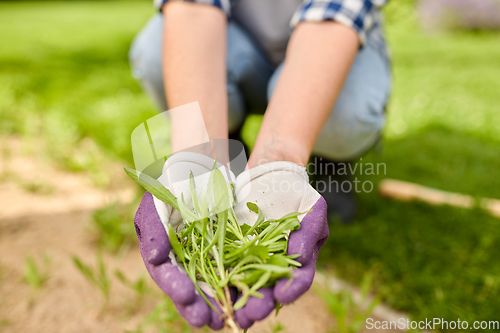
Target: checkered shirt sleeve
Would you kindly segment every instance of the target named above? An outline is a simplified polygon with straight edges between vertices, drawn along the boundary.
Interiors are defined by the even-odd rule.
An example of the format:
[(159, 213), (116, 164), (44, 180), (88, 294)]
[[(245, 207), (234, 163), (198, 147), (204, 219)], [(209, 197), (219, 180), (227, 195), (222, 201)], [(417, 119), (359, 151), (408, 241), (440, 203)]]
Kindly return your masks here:
[(340, 23), (355, 29), (358, 34), (360, 41), (362, 45), (366, 43), (368, 33), (378, 22), (380, 15), (379, 11), (389, 0), (304, 0), (293, 15), (290, 25), (293, 29), (299, 22), (306, 21), (316, 21), (333, 20)]
[[(205, 4), (212, 5), (219, 8), (225, 12), (226, 16), (228, 16), (229, 18), (230, 12), (230, 6), (231, 8), (230, 0), (182, 0), (185, 1), (190, 2), (201, 3)], [(167, 2), (170, 0), (154, 0), (154, 4), (156, 8), (161, 10), (162, 6)]]

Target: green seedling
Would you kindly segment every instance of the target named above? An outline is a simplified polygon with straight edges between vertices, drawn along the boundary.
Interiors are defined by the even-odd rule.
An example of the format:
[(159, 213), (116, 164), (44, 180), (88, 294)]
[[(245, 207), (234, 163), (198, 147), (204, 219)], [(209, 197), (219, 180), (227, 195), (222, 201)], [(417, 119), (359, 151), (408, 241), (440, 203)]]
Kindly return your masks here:
[[(197, 195), (193, 174), (190, 178), (190, 193), (193, 200), (193, 208), (187, 205), (183, 196), (177, 198), (159, 182), (145, 174), (129, 169), (125, 169), (128, 175), (154, 196), (177, 209), (183, 218), (182, 226), (175, 228), (170, 225), (167, 230), (170, 243), (178, 261), (183, 267), (206, 302), (225, 322), (227, 327), (238, 333), (239, 329), (234, 319), (234, 311), (243, 307), (250, 296), (263, 297), (258, 291), (261, 287), (271, 286), (283, 278), (291, 278), (291, 270), (302, 265), (294, 260), (299, 256), (290, 256), (286, 254), (289, 233), (300, 228), (298, 216), (302, 213), (293, 212), (279, 219), (266, 219), (263, 213), (256, 204), (248, 203), (248, 209), (255, 212), (258, 216), (253, 226), (238, 223), (232, 204), (234, 199), (232, 183), (228, 185), (221, 172), (214, 166), (208, 181), (207, 192), (200, 199)], [(207, 298), (198, 285), (197, 281), (205, 282), (210, 288), (213, 296), (221, 311), (216, 308)], [(228, 287), (236, 287), (242, 297), (233, 305)]]
[(7, 327), (13, 324), (12, 321), (8, 320), (9, 319), (4, 319), (0, 318), (0, 328), (3, 327)]
[(375, 308), (380, 302), (380, 301), (377, 297), (371, 300), (369, 298), (373, 277), (371, 273), (366, 273), (363, 279), (360, 290), (361, 297), (358, 302), (354, 300), (352, 292), (346, 289), (343, 289), (337, 292), (333, 292), (329, 289), (325, 288), (320, 289), (318, 293), (324, 300), (330, 312), (332, 313), (336, 320), (337, 328), (332, 332), (339, 333), (355, 333), (363, 331), (366, 319), (369, 318)]
[(153, 310), (138, 327), (136, 330), (127, 332), (130, 333), (141, 333), (152, 327), (155, 327), (155, 332), (164, 333), (187, 333), (191, 332), (191, 329), (178, 313), (174, 305), (170, 299), (165, 296), (156, 306)]
[(151, 289), (147, 286), (145, 276), (141, 275), (135, 282), (130, 280), (120, 271), (116, 269), (115, 274), (116, 278), (130, 289), (134, 291), (136, 298), (135, 302), (133, 303), (135, 308), (137, 309), (141, 308), (144, 300), (145, 295), (151, 292)]
[(31, 193), (45, 195), (49, 195), (53, 193), (55, 189), (53, 188), (55, 187), (50, 184), (49, 184), (38, 182), (20, 182), (20, 186), (25, 190)]
[(76, 267), (89, 283), (89, 284), (100, 292), (102, 296), (104, 301), (103, 308), (106, 308), (109, 302), (110, 290), (111, 284), (111, 280), (108, 275), (102, 256), (99, 251), (97, 254), (97, 267), (95, 268), (82, 262), (76, 255), (72, 256), (72, 260)]
[(49, 272), (49, 266), (51, 259), (49, 255), (44, 255), (42, 262), (38, 265), (35, 260), (32, 256), (27, 256), (24, 271), (24, 281), (35, 290), (37, 290), (44, 286), (48, 280), (50, 275)]
[(278, 321), (274, 324), (270, 325), (270, 331), (271, 333), (275, 333), (284, 332), (285, 330), (285, 328), (282, 323)]
[(136, 240), (134, 226), (130, 222), (133, 215), (131, 208), (127, 205), (121, 205), (118, 201), (112, 204), (95, 211), (92, 216), (92, 226), (97, 235), (97, 240), (99, 247), (101, 247), (112, 252), (121, 252), (120, 249), (128, 249)]

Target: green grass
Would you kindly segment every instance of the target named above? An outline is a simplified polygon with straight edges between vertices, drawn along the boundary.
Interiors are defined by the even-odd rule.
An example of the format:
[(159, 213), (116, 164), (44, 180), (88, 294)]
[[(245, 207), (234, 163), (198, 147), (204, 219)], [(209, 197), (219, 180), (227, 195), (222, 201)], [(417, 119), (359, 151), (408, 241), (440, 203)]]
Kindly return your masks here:
[(358, 283), (365, 272), (371, 270), (375, 272), (377, 281), (376, 290), (383, 300), (395, 308), (403, 310), (420, 319), (438, 316), (450, 320), (457, 318), (464, 320), (494, 320), (499, 310), (498, 298), (499, 292), (498, 287), (500, 272), (497, 258), (500, 254), (498, 230), (500, 221), (477, 210), (469, 210), (446, 207), (431, 207), (425, 204), (411, 204), (376, 198), (372, 195), (362, 195), (359, 200), (361, 208), (358, 220), (351, 226), (336, 225), (331, 231), (331, 236), (322, 253), (322, 263), (333, 265), (342, 277)]
[[(353, 225), (331, 224), (331, 235), (320, 256), (320, 265), (333, 266), (340, 276), (355, 283), (359, 283), (364, 273), (371, 270), (376, 272), (376, 290), (383, 300), (395, 308), (403, 310), (420, 319), (438, 317), (448, 320), (495, 320), (500, 308), (500, 265), (497, 260), (500, 255), (499, 220), (478, 209), (470, 210), (445, 206), (435, 207), (422, 203), (407, 203), (381, 198), (375, 193), (358, 194), (359, 214)], [(479, 196), (500, 198), (500, 154), (500, 144), (494, 140), (487, 140), (477, 136), (440, 126), (430, 126), (412, 135), (397, 139), (387, 139), (383, 156), (370, 154), (362, 159), (366, 163), (386, 163), (388, 177), (415, 182), (428, 186)], [(377, 184), (384, 175), (373, 176), (357, 175), (361, 181), (371, 181)]]
[[(122, 2), (32, 2), (0, 3), (0, 34), (4, 46), (0, 52), (0, 135), (19, 135), (37, 142), (41, 136), (47, 144), (47, 153), (68, 168), (73, 170), (100, 169), (102, 155), (131, 163), (130, 134), (137, 124), (157, 113), (153, 105), (130, 74), (127, 53), (132, 38), (154, 12), (150, 2)], [(363, 156), (363, 162), (386, 163), (388, 177), (410, 181), (437, 188), (479, 196), (500, 198), (500, 115), (498, 104), (500, 85), (500, 33), (458, 32), (427, 35), (419, 29), (410, 0), (389, 3), (387, 8), (388, 38), (392, 48), (394, 81), (385, 134), (384, 154)], [(359, 216), (353, 226), (334, 225), (320, 258), (321, 265), (332, 265), (343, 278), (359, 284), (367, 269), (375, 272), (375, 291), (391, 306), (408, 312), (415, 318), (443, 317), (447, 320), (498, 320), (500, 305), (499, 225), (500, 221), (479, 210), (469, 210), (447, 207), (433, 207), (419, 203), (404, 203), (380, 198), (375, 192), (359, 195)], [(246, 123), (244, 136), (251, 144), (262, 118), (254, 116)], [(361, 175), (361, 179), (377, 182), (385, 175), (371, 176)]]
[(50, 154), (73, 169), (84, 169), (89, 166), (76, 160), (75, 151), (88, 137), (94, 141), (109, 154), (131, 162), (130, 133), (139, 123), (155, 114), (155, 108), (130, 74), (127, 54), (132, 38), (154, 12), (150, 2), (20, 2), (0, 4), (0, 33), (4, 46), (0, 50), (0, 134), (18, 134), (29, 137), (43, 136), (48, 145)]
[(500, 142), (500, 114), (498, 110), (498, 96), (500, 69), (497, 60), (500, 56), (500, 33), (459, 32), (437, 35), (426, 35), (408, 22), (389, 24), (388, 35), (393, 53), (394, 64), (393, 69), (394, 82), (390, 109), (389, 122), (386, 133), (387, 138), (397, 139), (422, 130), (431, 125), (440, 125), (457, 130), (464, 134)]
[[(388, 122), (385, 134), (385, 147), (382, 155), (370, 154), (362, 158), (365, 163), (386, 163), (387, 174), (374, 176), (358, 175), (360, 180), (377, 183), (384, 177), (396, 178), (446, 190), (459, 192), (476, 196), (500, 198), (500, 115), (497, 102), (500, 89), (500, 66), (496, 60), (500, 57), (500, 33), (481, 33), (459, 32), (428, 36), (419, 30), (409, 6), (397, 7), (393, 2), (388, 8), (388, 38), (392, 47), (394, 84), (388, 112)], [(500, 311), (500, 265), (497, 259), (500, 255), (499, 236), (500, 220), (487, 215), (484, 211), (432, 206), (421, 203), (405, 203), (381, 198), (375, 192), (358, 195), (360, 212), (354, 225), (332, 225), (330, 238), (320, 256), (320, 264), (333, 266), (342, 277), (359, 284), (364, 273), (370, 270), (376, 272), (376, 292), (390, 305), (420, 319), (438, 317), (448, 320), (498, 320), (497, 315)]]

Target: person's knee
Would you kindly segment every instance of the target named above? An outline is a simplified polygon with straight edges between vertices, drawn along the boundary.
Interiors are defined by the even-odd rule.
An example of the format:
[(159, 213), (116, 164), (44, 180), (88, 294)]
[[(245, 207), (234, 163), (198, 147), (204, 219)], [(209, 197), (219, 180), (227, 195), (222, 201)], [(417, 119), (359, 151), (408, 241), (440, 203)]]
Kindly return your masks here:
[(228, 82), (231, 82), (238, 86), (245, 98), (246, 102), (246, 107), (253, 112), (263, 111), (267, 105), (266, 92), (266, 85), (273, 71), (272, 65), (256, 44), (252, 40), (246, 31), (232, 21), (228, 26), (227, 33), (228, 46), (227, 55), (227, 68)]
[(333, 110), (319, 136), (314, 148), (314, 153), (329, 159), (337, 161), (346, 161), (354, 159), (358, 157), (368, 150), (379, 140), (385, 121), (384, 103), (364, 98), (366, 99), (354, 99), (349, 102), (342, 105), (337, 105)]
[(228, 107), (228, 129), (229, 133), (234, 133), (241, 129), (241, 127), (245, 119), (245, 103), (244, 98), (238, 86), (232, 81), (228, 80), (227, 85)]
[(253, 42), (245, 31), (235, 23), (231, 22), (228, 26), (227, 31), (228, 48), (227, 53), (227, 68), (230, 79), (238, 83), (251, 73), (256, 68), (258, 63), (264, 61), (261, 54), (257, 50)]
[(143, 71), (142, 69), (144, 62), (144, 54), (141, 41), (141, 35), (139, 34), (132, 42), (128, 54), (128, 58), (133, 77), (136, 78), (140, 78)]
[(153, 73), (161, 72), (161, 59), (162, 29), (163, 19), (160, 13), (152, 18), (133, 40), (129, 53), (129, 59), (134, 77), (141, 79), (148, 78)]
[(167, 107), (164, 90), (163, 77), (161, 62), (162, 32), (163, 19), (160, 13), (151, 19), (135, 38), (132, 43), (129, 53), (129, 60), (133, 76), (140, 81), (144, 89), (150, 96), (161, 110), (166, 110)]

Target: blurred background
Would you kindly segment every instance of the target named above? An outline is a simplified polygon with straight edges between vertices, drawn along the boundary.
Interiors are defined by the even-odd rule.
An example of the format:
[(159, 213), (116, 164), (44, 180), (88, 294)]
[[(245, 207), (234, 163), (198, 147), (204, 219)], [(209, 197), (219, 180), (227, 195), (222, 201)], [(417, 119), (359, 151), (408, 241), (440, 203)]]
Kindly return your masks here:
[[(126, 179), (121, 167), (133, 165), (129, 134), (140, 123), (158, 112), (131, 75), (127, 55), (132, 38), (155, 12), (150, 1), (0, 1), (0, 332), (59, 332), (190, 331), (168, 300), (157, 290), (142, 266), (132, 221), (142, 191)], [(472, 196), (500, 199), (500, 0), (392, 0), (385, 8), (387, 38), (392, 51), (393, 85), (383, 148), (364, 156), (363, 163), (386, 163), (386, 174), (357, 176), (375, 183), (375, 191), (358, 195), (360, 212), (353, 225), (332, 224), (331, 235), (320, 256), (320, 270), (351, 286), (347, 290), (367, 290), (372, 303), (380, 300), (387, 307), (416, 320), (438, 317), (447, 320), (500, 320), (500, 220), (475, 204), (472, 208), (430, 205), (423, 202), (403, 202), (378, 195), (377, 184), (386, 177)], [(302, 331), (362, 332), (365, 317), (371, 314), (343, 289), (323, 292), (323, 300), (313, 293), (274, 319), (249, 330), (253, 332), (295, 331), (284, 324), (300, 317)], [(262, 118), (251, 115), (245, 124), (243, 138), (251, 147)]]

